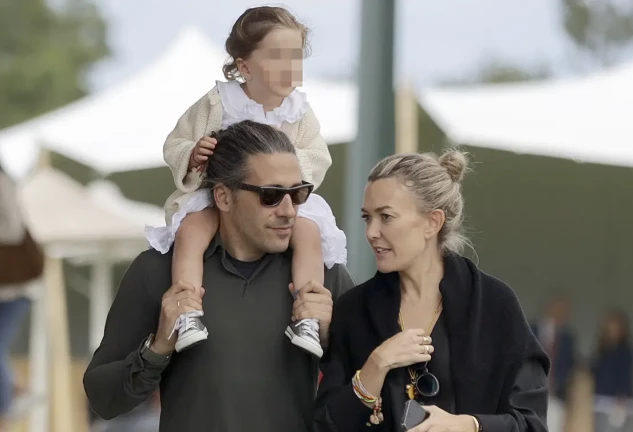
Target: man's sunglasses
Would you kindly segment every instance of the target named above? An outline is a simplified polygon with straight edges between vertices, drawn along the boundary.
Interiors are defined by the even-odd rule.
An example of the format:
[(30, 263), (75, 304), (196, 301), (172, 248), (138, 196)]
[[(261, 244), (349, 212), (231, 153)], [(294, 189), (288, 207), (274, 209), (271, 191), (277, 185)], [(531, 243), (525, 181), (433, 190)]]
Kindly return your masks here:
[(289, 195), (292, 201), (293, 205), (300, 205), (305, 203), (313, 190), (314, 186), (313, 184), (306, 182), (302, 182), (302, 184), (294, 187), (286, 188), (274, 186), (256, 186), (243, 183), (237, 186), (240, 189), (246, 191), (254, 192), (258, 194), (262, 205), (268, 207), (274, 207), (279, 205), (283, 200), (286, 195)]

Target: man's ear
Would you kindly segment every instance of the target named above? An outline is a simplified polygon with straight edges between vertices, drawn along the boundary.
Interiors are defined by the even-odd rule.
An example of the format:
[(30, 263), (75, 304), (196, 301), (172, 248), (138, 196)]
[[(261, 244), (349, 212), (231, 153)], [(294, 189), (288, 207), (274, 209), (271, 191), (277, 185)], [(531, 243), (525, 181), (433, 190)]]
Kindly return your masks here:
[(217, 207), (219, 211), (229, 211), (231, 206), (232, 200), (232, 193), (230, 189), (224, 185), (217, 185), (213, 190), (213, 194), (215, 206)]

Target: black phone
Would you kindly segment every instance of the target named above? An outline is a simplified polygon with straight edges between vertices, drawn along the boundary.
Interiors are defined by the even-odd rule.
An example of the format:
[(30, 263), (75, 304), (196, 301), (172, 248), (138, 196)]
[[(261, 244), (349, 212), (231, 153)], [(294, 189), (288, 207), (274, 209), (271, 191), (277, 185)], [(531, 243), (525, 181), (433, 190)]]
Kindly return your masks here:
[(405, 406), (401, 425), (405, 431), (411, 430), (416, 426), (422, 423), (429, 415), (427, 411), (415, 400), (410, 400), (406, 402)]

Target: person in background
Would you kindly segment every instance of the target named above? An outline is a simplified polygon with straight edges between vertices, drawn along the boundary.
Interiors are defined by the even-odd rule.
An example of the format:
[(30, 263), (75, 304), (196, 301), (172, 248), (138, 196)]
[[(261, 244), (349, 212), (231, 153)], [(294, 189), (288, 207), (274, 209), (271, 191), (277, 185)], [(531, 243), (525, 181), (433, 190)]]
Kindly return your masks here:
[(559, 293), (548, 300), (543, 316), (537, 322), (532, 325), (532, 330), (549, 357), (552, 365), (550, 376), (550, 396), (561, 402), (566, 401), (568, 388), (576, 363), (576, 346), (574, 334), (568, 323), (570, 308), (569, 298), (565, 294)]
[(597, 344), (597, 352), (592, 364), (592, 371), (595, 381), (595, 391), (596, 395), (606, 396), (618, 398), (633, 398), (633, 349), (630, 338), (628, 319), (624, 312), (614, 309), (605, 316), (602, 323)]
[(42, 252), (32, 238), (23, 221), (19, 204), (15, 185), (0, 165), (0, 432), (7, 430), (10, 416), (15, 414), (14, 410), (18, 396), (24, 393), (15, 380), (11, 366), (9, 357), (12, 344), (20, 327), (22, 320), (29, 310), (31, 296), (36, 292), (40, 278), (43, 272), (44, 261)]
[(630, 338), (628, 318), (623, 311), (613, 309), (606, 314), (602, 321), (598, 337), (596, 354), (592, 361), (591, 367), (594, 383), (596, 422), (596, 432), (604, 432), (629, 431), (633, 429), (633, 362), (633, 349)]

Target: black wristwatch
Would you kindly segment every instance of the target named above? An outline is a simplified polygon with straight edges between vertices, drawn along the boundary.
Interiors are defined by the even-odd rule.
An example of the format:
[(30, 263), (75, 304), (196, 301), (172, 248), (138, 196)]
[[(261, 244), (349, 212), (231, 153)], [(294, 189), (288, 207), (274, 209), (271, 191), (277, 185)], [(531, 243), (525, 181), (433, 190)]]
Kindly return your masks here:
[(171, 355), (166, 356), (152, 352), (150, 348), (153, 343), (154, 339), (154, 334), (150, 334), (145, 340), (142, 345), (140, 350), (140, 354), (142, 358), (151, 364), (159, 366), (165, 365), (170, 362)]

